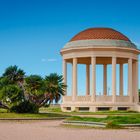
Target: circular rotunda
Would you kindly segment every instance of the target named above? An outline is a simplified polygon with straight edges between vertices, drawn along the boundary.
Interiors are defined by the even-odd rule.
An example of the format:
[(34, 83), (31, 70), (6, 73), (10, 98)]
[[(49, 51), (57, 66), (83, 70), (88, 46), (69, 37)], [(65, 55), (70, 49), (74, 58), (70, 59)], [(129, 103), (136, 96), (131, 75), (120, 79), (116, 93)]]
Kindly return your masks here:
[[(130, 39), (121, 33), (113, 29), (109, 28), (91, 28), (83, 31), (74, 36), (64, 47), (61, 51), (61, 53), (63, 60), (63, 71), (64, 83), (67, 84), (67, 63), (72, 64), (72, 92), (69, 97), (66, 90), (65, 96), (63, 98), (61, 106), (62, 111), (86, 111), (93, 112), (103, 110), (133, 110), (140, 111), (138, 91), (138, 55), (140, 54), (140, 50), (136, 46)], [(86, 80), (86, 91), (84, 96), (78, 95), (77, 82), (78, 82), (77, 78), (78, 72), (78, 64), (86, 65), (86, 74), (85, 72)], [(101, 95), (97, 94), (96, 89), (96, 82), (97, 78), (96, 71), (96, 65), (103, 65), (103, 94)], [(111, 95), (108, 95), (107, 88), (107, 66), (111, 64), (111, 86), (112, 90), (111, 91)], [(128, 64), (128, 80), (126, 81), (128, 86), (127, 95), (124, 95), (124, 64)], [(116, 94), (116, 85), (117, 77), (116, 73), (117, 69), (116, 66), (119, 65), (119, 95)]]

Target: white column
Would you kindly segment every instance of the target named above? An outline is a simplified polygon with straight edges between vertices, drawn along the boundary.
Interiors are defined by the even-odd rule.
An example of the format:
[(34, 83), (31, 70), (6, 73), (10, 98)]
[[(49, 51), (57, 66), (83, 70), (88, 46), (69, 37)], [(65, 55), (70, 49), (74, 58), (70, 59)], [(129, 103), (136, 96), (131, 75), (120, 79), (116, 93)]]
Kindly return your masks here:
[(90, 65), (87, 64), (86, 67), (86, 95), (90, 95)]
[(96, 57), (91, 57), (91, 65), (92, 69), (91, 67), (92, 73), (91, 71), (92, 75), (92, 93), (91, 98), (92, 102), (95, 102), (96, 100)]
[(139, 97), (138, 88), (138, 82), (139, 84), (138, 77), (139, 77), (138, 73), (139, 75), (138, 70), (138, 59), (136, 62), (136, 74), (135, 78), (136, 84), (135, 88), (136, 96), (136, 103), (140, 102), (139, 101)]
[(105, 63), (103, 66), (103, 94), (106, 95), (107, 95), (107, 65)]
[(77, 93), (77, 58), (73, 58), (73, 70), (72, 74), (73, 72), (72, 82), (73, 80), (72, 85), (72, 89), (73, 87), (72, 92), (72, 101), (76, 101), (75, 100)]
[(139, 101), (138, 87), (138, 61), (136, 61), (132, 63), (132, 75), (133, 73), (132, 77), (133, 81), (132, 82), (132, 89), (133, 93), (132, 91), (133, 95), (135, 104), (136, 103), (140, 102)]
[(116, 102), (116, 57), (112, 57), (112, 102)]
[(119, 86), (120, 90), (119, 92), (120, 96), (123, 96), (123, 64), (120, 64), (120, 88)]
[(128, 93), (130, 101), (131, 102), (133, 102), (133, 98), (132, 87), (132, 60), (130, 57), (128, 60)]
[[(63, 80), (64, 84), (68, 85), (67, 84), (67, 63), (65, 59), (63, 59)], [(65, 92), (65, 96), (67, 93), (67, 89)]]
[(132, 87), (134, 99), (134, 102), (136, 102), (136, 97), (137, 99), (136, 94), (136, 63), (134, 61), (132, 64), (132, 71), (133, 75), (132, 80)]

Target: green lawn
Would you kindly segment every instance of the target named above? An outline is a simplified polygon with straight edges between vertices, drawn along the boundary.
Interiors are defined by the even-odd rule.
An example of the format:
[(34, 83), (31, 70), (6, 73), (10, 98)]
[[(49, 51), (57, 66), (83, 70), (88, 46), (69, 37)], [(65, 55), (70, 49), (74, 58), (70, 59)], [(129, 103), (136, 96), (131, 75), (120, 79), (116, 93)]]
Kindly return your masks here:
[(10, 113), (6, 113), (8, 112), (4, 109), (0, 109), (0, 118), (5, 118), (3, 119), (10, 118), (17, 118), (21, 119), (19, 118), (23, 119), (21, 118), (25, 119), (29, 118), (34, 119), (42, 119), (40, 118), (44, 119), (47, 118), (62, 117), (67, 117), (68, 115), (57, 113), (45, 113), (31, 114), (27, 114), (29, 113), (24, 114)]
[(8, 110), (2, 109), (0, 107), (0, 113), (6, 113), (7, 111)]
[[(50, 107), (48, 108), (41, 108), (40, 111), (42, 112), (46, 112), (64, 114), (71, 115), (73, 115), (66, 120), (69, 120), (82, 121), (99, 122), (110, 123), (110, 122), (114, 124), (137, 124), (139, 123), (140, 125), (140, 113), (133, 111), (108, 111), (92, 112), (62, 112), (60, 108), (58, 107)], [(107, 115), (107, 117), (103, 118), (95, 118), (94, 116), (92, 117), (80, 117), (77, 115)]]
[(0, 113), (0, 118), (22, 118), (27, 119), (25, 118), (35, 119), (39, 119), (43, 118), (46, 119), (44, 118), (48, 119), (46, 118), (60, 117), (68, 117), (65, 115), (53, 113), (45, 113), (31, 114), (24, 114), (10, 113)]
[[(85, 121), (98, 122), (103, 122), (107, 123), (112, 122), (116, 124), (130, 124), (140, 123), (140, 113), (135, 112), (131, 111), (115, 111), (97, 112), (71, 112), (67, 113), (65, 112), (61, 112), (61, 111), (60, 107), (50, 107), (48, 108), (42, 108), (40, 109), (40, 113), (36, 114), (23, 114), (11, 113), (7, 113), (6, 110), (2, 109), (0, 109), (0, 118), (22, 118), (26, 119), (27, 118), (36, 119), (58, 117), (69, 117), (68, 119), (69, 120)], [(95, 118), (94, 116), (86, 117), (80, 117), (77, 115), (107, 115), (107, 117), (105, 118)], [(117, 115), (121, 115), (122, 116), (117, 116)], [(68, 116), (72, 116), (70, 117)]]
[(20, 118), (18, 119), (22, 118), (27, 119), (25, 118), (35, 119), (39, 119), (44, 118), (45, 120), (45, 118), (60, 117), (66, 117), (66, 115), (57, 114), (53, 113), (45, 113), (31, 114), (24, 114), (10, 113), (0, 113), (0, 118)]
[(91, 117), (93, 118), (89, 117), (82, 117), (74, 116), (67, 119), (67, 120), (78, 121), (83, 121), (96, 122), (100, 122), (107, 123), (111, 122), (115, 124), (140, 124), (140, 114), (135, 114), (137, 115), (122, 116), (108, 116), (104, 118), (97, 118)]
[(50, 112), (50, 113), (54, 112), (54, 113), (58, 112), (56, 113), (62, 113), (61, 108), (59, 107), (50, 107), (46, 108), (40, 108), (40, 112), (47, 113), (45, 112)]

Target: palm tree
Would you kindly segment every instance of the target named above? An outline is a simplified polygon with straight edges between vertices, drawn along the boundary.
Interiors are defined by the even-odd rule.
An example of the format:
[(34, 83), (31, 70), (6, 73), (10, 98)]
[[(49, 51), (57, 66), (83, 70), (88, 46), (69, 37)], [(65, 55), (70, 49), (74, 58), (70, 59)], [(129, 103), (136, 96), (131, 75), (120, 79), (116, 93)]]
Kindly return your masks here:
[(3, 77), (7, 78), (10, 84), (17, 84), (21, 85), (21, 83), (23, 83), (25, 75), (25, 72), (21, 69), (19, 69), (16, 65), (14, 66), (9, 66), (5, 71), (3, 75)]
[(9, 110), (9, 107), (6, 105), (1, 102), (3, 101), (0, 101), (0, 108), (6, 109)]
[(63, 83), (63, 76), (57, 75), (56, 73), (50, 74), (51, 75), (45, 77), (45, 79), (38, 75), (33, 75), (26, 77), (25, 76), (25, 72), (17, 67), (18, 66), (9, 66), (5, 71), (2, 77), (0, 77), (0, 107), (6, 107), (4, 108), (10, 109), (12, 106), (17, 105), (21, 103), (24, 103), (28, 102), (34, 105), (35, 105), (35, 107), (39, 108), (43, 106), (49, 106), (54, 100), (56, 104), (61, 98), (64, 94), (67, 86)]
[(11, 66), (7, 68), (2, 76), (1, 78), (0, 76), (0, 107), (4, 107), (8, 109), (10, 106), (23, 100), (24, 100), (24, 92), (23, 85), (25, 74), (25, 72), (17, 67), (18, 66)]
[(45, 97), (49, 103), (49, 106), (54, 100), (56, 104), (57, 102), (58, 104), (59, 99), (60, 101), (61, 95), (62, 97), (65, 93), (66, 87), (67, 87), (63, 82), (63, 76), (59, 75), (55, 74), (57, 73), (54, 73), (50, 74), (51, 75), (45, 77), (45, 84), (46, 90)]
[(8, 83), (6, 84), (17, 84), (19, 87), (20, 88), (23, 90), (23, 94), (25, 91), (23, 83), (24, 85), (25, 72), (21, 69), (17, 67), (19, 66), (13, 65), (15, 66), (10, 66), (7, 68), (6, 69), (2, 77), (4, 77), (2, 78), (6, 80), (4, 81)]
[(10, 104), (8, 105), (12, 104), (15, 104), (21, 102), (24, 98), (22, 89), (20, 88), (16, 85), (8, 85), (4, 87), (0, 90), (0, 99), (5, 103)]
[(58, 75), (54, 73), (55, 74), (50, 74), (50, 75), (45, 77), (45, 79), (37, 75), (32, 75), (28, 77), (25, 78), (25, 87), (28, 98), (29, 101), (34, 103), (35, 104), (39, 107), (45, 106), (49, 106), (54, 100), (57, 103), (64, 94), (66, 89), (66, 85), (63, 82), (63, 77)]
[[(31, 75), (25, 78), (26, 85), (25, 83), (26, 86), (26, 90), (27, 88), (29, 92), (34, 92), (37, 90), (41, 89), (43, 85), (43, 78), (41, 76), (37, 75)], [(31, 91), (29, 91), (29, 90), (30, 90)]]
[(33, 75), (29, 76), (25, 78), (25, 82), (24, 86), (25, 88), (25, 92), (27, 100), (31, 100), (29, 101), (32, 102), (38, 106), (40, 105), (40, 100), (43, 98), (45, 90), (43, 89), (45, 89), (44, 86), (44, 82), (42, 77), (38, 75)]

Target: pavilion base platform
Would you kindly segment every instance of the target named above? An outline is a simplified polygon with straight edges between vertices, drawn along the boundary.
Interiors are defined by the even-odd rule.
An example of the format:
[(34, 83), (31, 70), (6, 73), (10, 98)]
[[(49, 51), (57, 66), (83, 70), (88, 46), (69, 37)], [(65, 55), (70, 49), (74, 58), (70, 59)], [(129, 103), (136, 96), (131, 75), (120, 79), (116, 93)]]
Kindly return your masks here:
[[(131, 110), (132, 111), (136, 111), (140, 112), (140, 105), (138, 103), (129, 101), (129, 96), (116, 96), (116, 102), (112, 102), (112, 98), (113, 97), (109, 96), (105, 98), (104, 97), (104, 96), (97, 97), (97, 100), (94, 102), (93, 102), (90, 100), (86, 100), (86, 96), (82, 96), (76, 97), (80, 100), (74, 100), (76, 101), (69, 100), (69, 101), (66, 99), (70, 98), (69, 99), (72, 97), (70, 96), (65, 96), (63, 99), (63, 103), (61, 105), (61, 110), (64, 112), (71, 112), (75, 111), (80, 112), (89, 112), (106, 111), (127, 111)], [(88, 99), (90, 99), (89, 96)], [(102, 100), (105, 99), (104, 101)], [(66, 100), (66, 103), (65, 101)]]
[(105, 105), (98, 103), (98, 105), (96, 104), (92, 104), (88, 105), (90, 104), (80, 105), (76, 104), (72, 103), (74, 104), (62, 104), (61, 106), (61, 110), (64, 112), (74, 112), (72, 111), (81, 112), (90, 112), (105, 111), (130, 111), (128, 110), (136, 111), (140, 112), (140, 105), (136, 104), (138, 105), (118, 104), (107, 104)]

